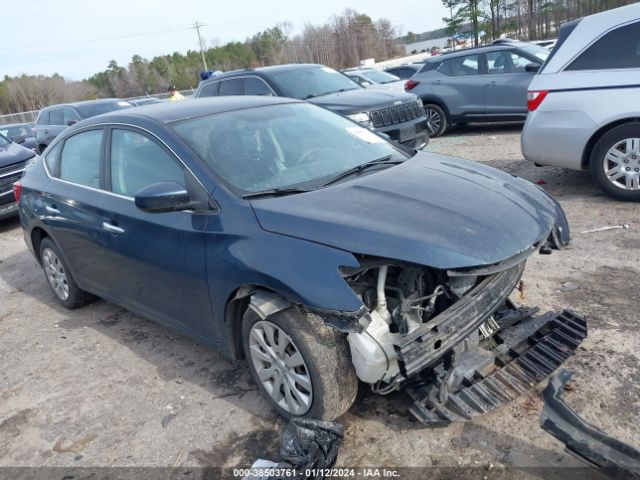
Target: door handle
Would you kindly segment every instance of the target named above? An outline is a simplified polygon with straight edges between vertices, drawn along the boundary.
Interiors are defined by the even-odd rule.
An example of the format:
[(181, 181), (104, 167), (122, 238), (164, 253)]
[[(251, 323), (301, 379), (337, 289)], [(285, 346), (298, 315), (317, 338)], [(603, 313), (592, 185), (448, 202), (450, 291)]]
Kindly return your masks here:
[(436, 80), (432, 82), (434, 83), (432, 84), (437, 85), (439, 85), (443, 82), (440, 80)]
[(498, 86), (500, 85), (499, 83), (495, 81), (490, 81), (488, 85), (492, 87)]
[(47, 205), (46, 207), (45, 205), (45, 209), (48, 213), (55, 214), (59, 214), (61, 213), (60, 210), (59, 210), (53, 206), (51, 206)]
[(124, 229), (107, 222), (103, 222), (102, 225), (103, 229), (111, 233), (118, 234), (124, 233)]

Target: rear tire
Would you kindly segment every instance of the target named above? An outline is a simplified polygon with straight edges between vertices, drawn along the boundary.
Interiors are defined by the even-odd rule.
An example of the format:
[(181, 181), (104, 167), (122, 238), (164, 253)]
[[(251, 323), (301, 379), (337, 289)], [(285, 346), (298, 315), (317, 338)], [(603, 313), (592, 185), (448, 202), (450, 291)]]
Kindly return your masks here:
[(597, 185), (609, 196), (618, 200), (627, 201), (640, 201), (640, 122), (634, 122), (615, 127), (604, 134), (596, 143), (591, 153), (589, 166), (590, 174)]
[(244, 315), (242, 330), (244, 350), (253, 379), (280, 415), (286, 418), (305, 417), (331, 421), (339, 417), (349, 409), (356, 397), (358, 384), (345, 335), (327, 327), (318, 315), (305, 312), (297, 307), (292, 307), (262, 319), (250, 309)]
[(61, 255), (59, 250), (52, 240), (48, 237), (43, 239), (40, 245), (40, 256), (46, 279), (57, 300), (64, 306), (69, 309), (74, 309), (92, 302), (96, 297), (78, 287)]
[(448, 124), (447, 116), (444, 110), (439, 106), (435, 104), (424, 104), (424, 108), (427, 119), (427, 129), (431, 138), (437, 137), (441, 135), (446, 131)]

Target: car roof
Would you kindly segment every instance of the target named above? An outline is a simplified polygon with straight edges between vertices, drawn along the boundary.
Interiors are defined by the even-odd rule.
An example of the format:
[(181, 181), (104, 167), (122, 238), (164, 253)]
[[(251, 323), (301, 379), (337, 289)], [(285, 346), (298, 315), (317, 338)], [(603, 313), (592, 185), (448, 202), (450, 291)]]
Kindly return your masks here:
[(286, 64), (284, 65), (280, 65), (263, 67), (242, 69), (232, 70), (218, 74), (200, 82), (200, 85), (204, 85), (232, 76), (236, 76), (239, 74), (247, 73), (260, 74), (267, 74), (283, 71), (294, 70), (304, 68), (326, 67), (324, 65), (318, 64)]
[(62, 107), (79, 107), (84, 105), (95, 104), (104, 104), (121, 102), (126, 100), (119, 98), (105, 98), (103, 99), (89, 100), (73, 102), (63, 103), (58, 104), (50, 105), (42, 109), (41, 111), (48, 110), (53, 108)]
[(136, 119), (147, 118), (166, 124), (177, 122), (184, 120), (230, 111), (280, 104), (295, 103), (307, 103), (301, 101), (283, 97), (259, 96), (250, 96), (230, 96), (210, 97), (173, 102), (160, 102), (129, 109), (124, 109), (106, 113), (84, 120), (75, 125), (85, 126), (98, 123), (121, 122), (127, 119)]

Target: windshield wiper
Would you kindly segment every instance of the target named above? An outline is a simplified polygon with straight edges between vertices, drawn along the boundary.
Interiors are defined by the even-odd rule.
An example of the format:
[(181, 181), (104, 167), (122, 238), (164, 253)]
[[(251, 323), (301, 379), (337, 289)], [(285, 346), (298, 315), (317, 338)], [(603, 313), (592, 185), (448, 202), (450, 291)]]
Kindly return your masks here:
[(308, 192), (314, 189), (294, 188), (274, 188), (261, 191), (253, 192), (248, 193), (242, 196), (242, 198), (255, 198), (265, 196), (280, 196)]
[(377, 165), (392, 165), (402, 163), (405, 161), (404, 159), (400, 160), (391, 160), (392, 155), (387, 155), (372, 161), (361, 164), (340, 173), (321, 184), (319, 187), (320, 188), (327, 186), (345, 178), (352, 175), (361, 173), (364, 170)]

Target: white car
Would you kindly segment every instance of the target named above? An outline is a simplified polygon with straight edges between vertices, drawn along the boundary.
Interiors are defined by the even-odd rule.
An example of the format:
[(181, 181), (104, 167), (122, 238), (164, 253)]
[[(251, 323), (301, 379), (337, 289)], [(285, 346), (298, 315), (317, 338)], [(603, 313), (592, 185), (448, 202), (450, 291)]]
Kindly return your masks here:
[(386, 72), (371, 68), (360, 68), (345, 70), (341, 73), (343, 73), (360, 85), (365, 88), (382, 89), (389, 89), (393, 90), (404, 91), (405, 81), (396, 76)]
[(521, 139), (523, 156), (538, 165), (549, 165), (578, 170), (589, 170), (594, 180), (608, 195), (619, 200), (640, 201), (640, 4), (637, 3), (607, 11), (565, 24), (561, 28), (557, 45), (530, 84), (528, 94), (528, 115)]

